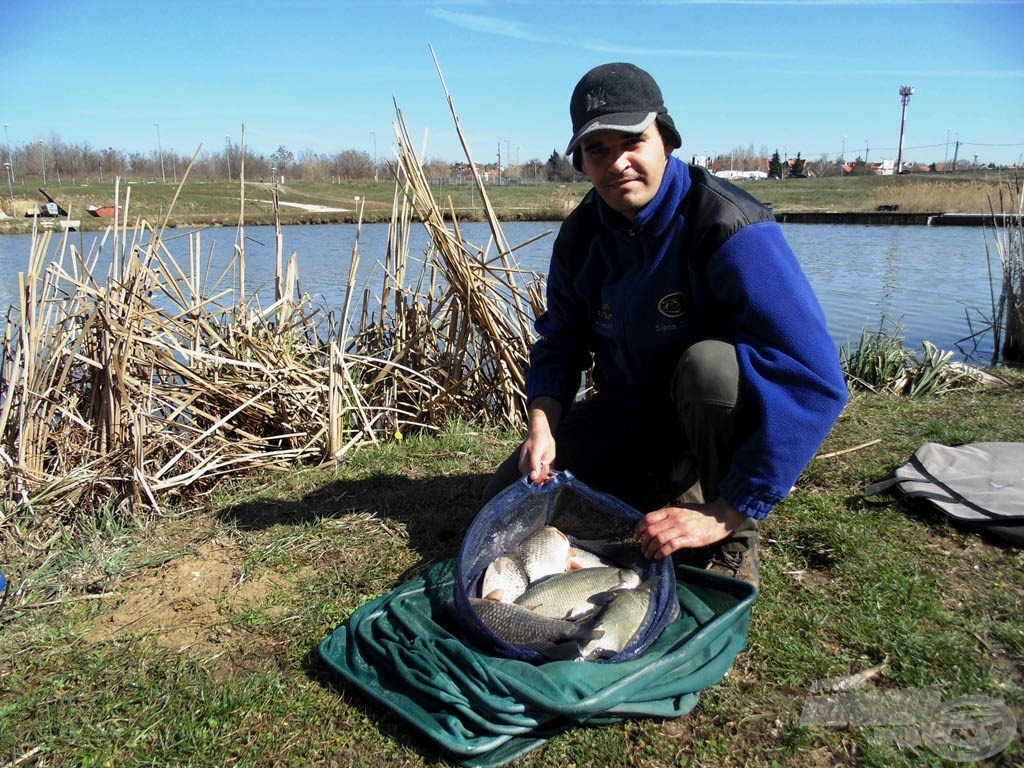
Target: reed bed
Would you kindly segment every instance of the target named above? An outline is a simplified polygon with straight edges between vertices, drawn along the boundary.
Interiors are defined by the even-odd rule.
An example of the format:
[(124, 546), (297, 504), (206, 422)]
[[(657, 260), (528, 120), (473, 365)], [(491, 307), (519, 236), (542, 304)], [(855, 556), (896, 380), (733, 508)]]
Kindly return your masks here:
[[(519, 269), (490, 206), (485, 205), (493, 236), (484, 248), (464, 242), (451, 206), (446, 211), (434, 200), (399, 111), (392, 222), (379, 295), (356, 283), (360, 239), (353, 248), (341, 324), (333, 327), (300, 291), (296, 256), (285, 260), (279, 218), (274, 301), (265, 307), (245, 289), (244, 196), (231, 266), (221, 275), (211, 275), (200, 232), (190, 234), (188, 264), (178, 263), (165, 245), (164, 230), (139, 219), (131, 230), (122, 226), (130, 211), (130, 188), (115, 197), (125, 212), (88, 255), (50, 231), (33, 231), (27, 268), (20, 279), (20, 305), (8, 311), (0, 373), (0, 490), (4, 499), (0, 536), (40, 548), (91, 512), (107, 506), (132, 514), (160, 511), (168, 501), (205, 490), (218, 478), (304, 462), (338, 461), (361, 444), (399, 438), (409, 431), (438, 428), (455, 417), (520, 428), (525, 416), (523, 385), (533, 318), (542, 303), (542, 277)], [(420, 260), (409, 254), (409, 232), (419, 224), (428, 228), (431, 244)]]
[[(1000, 190), (998, 201), (990, 199), (990, 210), (996, 223), (991, 231), (999, 266), (1000, 290), (998, 296), (993, 296), (993, 318), (994, 348), (993, 365), (1001, 361), (1016, 364), (1024, 364), (1024, 185), (1016, 187), (1009, 187)], [(991, 271), (992, 257), (986, 238), (986, 249)], [(1010, 217), (996, 217), (996, 213), (1015, 215)], [(990, 284), (995, 285), (995, 277), (990, 274)]]
[(870, 196), (869, 211), (883, 204), (898, 204), (900, 212), (919, 213), (983, 213), (989, 211), (992, 197), (1006, 187), (1005, 182), (995, 183), (991, 180), (963, 180), (946, 182), (900, 177), (897, 182), (873, 189)]

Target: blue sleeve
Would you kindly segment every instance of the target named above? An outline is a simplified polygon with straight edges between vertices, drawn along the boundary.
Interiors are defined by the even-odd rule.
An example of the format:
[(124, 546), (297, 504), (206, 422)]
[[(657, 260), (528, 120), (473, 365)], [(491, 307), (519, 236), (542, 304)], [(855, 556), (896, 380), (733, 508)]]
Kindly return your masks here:
[(734, 335), (740, 369), (741, 399), (753, 420), (748, 425), (749, 437), (737, 447), (730, 467), (720, 484), (720, 494), (743, 513), (757, 519), (765, 518), (777, 502), (787, 495), (828, 434), (847, 401), (847, 390), (835, 344), (828, 332), (824, 314), (799, 263), (776, 222), (764, 222), (746, 226), (730, 238), (708, 263), (707, 283), (712, 293), (732, 311)]

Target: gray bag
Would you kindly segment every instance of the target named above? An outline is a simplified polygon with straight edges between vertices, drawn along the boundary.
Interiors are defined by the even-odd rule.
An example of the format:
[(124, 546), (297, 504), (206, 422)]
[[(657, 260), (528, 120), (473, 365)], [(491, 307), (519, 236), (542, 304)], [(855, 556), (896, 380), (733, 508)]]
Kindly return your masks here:
[(996, 442), (978, 442), (955, 447), (930, 442), (922, 445), (907, 463), (897, 469), (893, 478), (870, 485), (864, 492), (865, 497), (873, 496), (895, 485), (905, 496), (925, 499), (957, 522), (989, 532), (1017, 546), (1024, 545), (1024, 443)]

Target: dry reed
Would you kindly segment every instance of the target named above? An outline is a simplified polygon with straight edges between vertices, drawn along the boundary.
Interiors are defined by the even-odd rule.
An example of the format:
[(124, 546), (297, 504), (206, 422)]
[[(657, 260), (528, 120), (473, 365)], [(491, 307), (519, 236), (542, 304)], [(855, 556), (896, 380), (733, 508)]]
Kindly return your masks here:
[(909, 179), (906, 183), (887, 185), (872, 191), (870, 207), (874, 208), (881, 204), (898, 204), (900, 212), (915, 213), (932, 213), (936, 212), (957, 213), (982, 213), (989, 210), (989, 203), (994, 191), (1001, 186), (990, 181), (959, 181), (944, 183), (931, 180), (918, 182)]
[[(1024, 186), (1011, 187), (1000, 188), (998, 206), (990, 197), (989, 209), (994, 221), (992, 234), (1000, 269), (1000, 290), (997, 298), (993, 291), (993, 312), (992, 329), (994, 336), (994, 354), (991, 362), (994, 366), (1000, 361), (1017, 364), (1024, 364)], [(991, 272), (991, 256), (986, 238), (986, 252), (989, 257), (990, 285), (994, 286), (995, 280)]]
[[(32, 546), (50, 540), (56, 530), (103, 505), (159, 511), (165, 500), (206, 488), (215, 478), (298, 462), (339, 460), (363, 442), (397, 438), (407, 431), (437, 428), (456, 416), (520, 428), (525, 414), (523, 385), (533, 317), (541, 304), (542, 282), (537, 274), (520, 271), (491, 210), (492, 242), (483, 248), (465, 243), (450, 204), (445, 212), (434, 199), (398, 110), (395, 196), (381, 291), (375, 302), (365, 286), (359, 302), (355, 277), (360, 257), (358, 234), (353, 249), (341, 326), (323, 338), (324, 324), (308, 298), (299, 294), (296, 254), (285, 262), (279, 218), (274, 302), (265, 308), (245, 288), (244, 197), (231, 267), (212, 277), (199, 230), (189, 235), (188, 264), (178, 263), (164, 244), (163, 232), (142, 219), (127, 229), (131, 188), (114, 193), (123, 215), (86, 256), (65, 238), (54, 244), (52, 232), (33, 232), (28, 267), (19, 277), (21, 304), (8, 313), (0, 372), (0, 489), (4, 502), (0, 533)], [(419, 275), (410, 281), (409, 232), (418, 220), (431, 235)], [(112, 245), (106, 275), (98, 267), (109, 240)]]

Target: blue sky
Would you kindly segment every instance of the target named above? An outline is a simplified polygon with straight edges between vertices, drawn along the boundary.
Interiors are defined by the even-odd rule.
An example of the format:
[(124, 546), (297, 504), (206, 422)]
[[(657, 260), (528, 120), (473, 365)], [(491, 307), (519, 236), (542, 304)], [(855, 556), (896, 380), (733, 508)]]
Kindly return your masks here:
[(434, 49), (475, 161), (494, 162), (500, 146), (503, 161), (522, 162), (564, 151), (570, 132), (567, 103), (574, 84), (589, 67), (608, 61), (632, 61), (656, 76), (684, 140), (679, 156), (725, 153), (748, 145), (816, 159), (820, 154), (895, 158), (899, 137), (901, 84), (916, 87), (907, 111), (904, 160), (923, 162), (951, 160), (958, 139), (960, 158), (1011, 164), (1024, 156), (1024, 0), (996, 2), (863, 2), (740, 0), (713, 3), (682, 0), (503, 0), (378, 0), (358, 2), (304, 0), (0, 0), (0, 117), (14, 146), (57, 137), (67, 143), (153, 153), (158, 145), (188, 156), (199, 147), (219, 153), (228, 137), (237, 144), (244, 123), (247, 146), (266, 155), (283, 145), (298, 156), (305, 150), (326, 154), (353, 149), (390, 157), (397, 103), (418, 146), (428, 158), (465, 159), (429, 48)]

